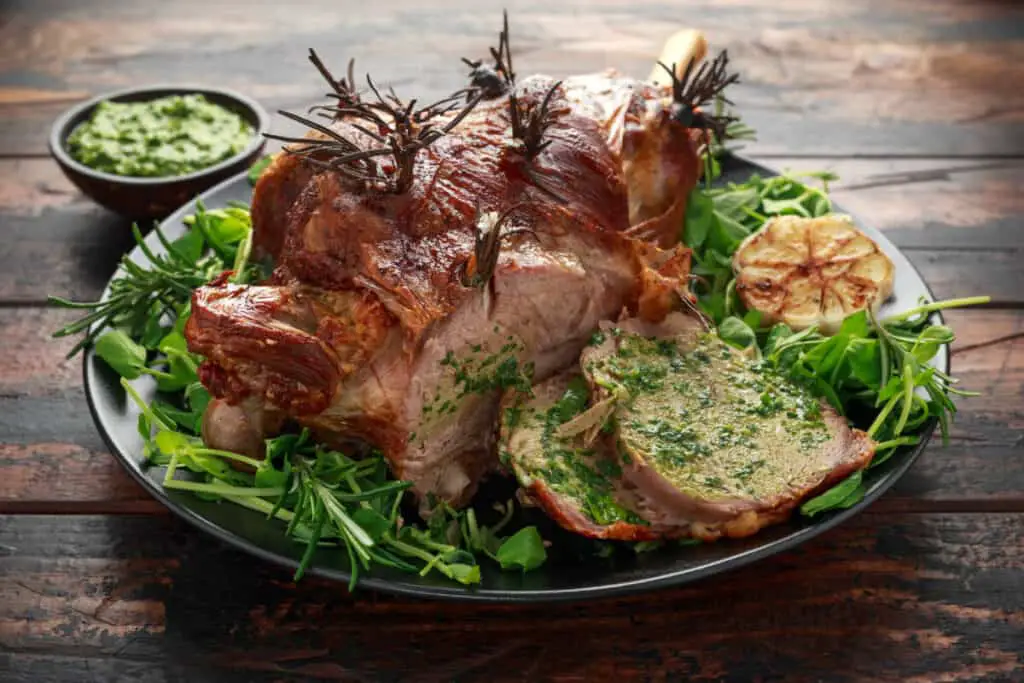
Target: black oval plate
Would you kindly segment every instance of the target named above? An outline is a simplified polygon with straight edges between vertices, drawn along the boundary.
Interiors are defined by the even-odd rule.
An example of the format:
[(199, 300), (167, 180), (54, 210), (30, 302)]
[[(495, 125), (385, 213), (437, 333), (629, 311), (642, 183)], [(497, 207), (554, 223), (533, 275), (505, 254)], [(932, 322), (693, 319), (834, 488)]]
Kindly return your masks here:
[[(502, 602), (552, 601), (619, 595), (689, 582), (739, 567), (797, 546), (862, 511), (893, 485), (916, 460), (935, 427), (934, 420), (925, 426), (919, 446), (899, 452), (864, 476), (867, 490), (864, 500), (849, 509), (808, 520), (798, 517), (785, 524), (768, 528), (747, 539), (692, 546), (669, 547), (643, 554), (582, 561), (572, 552), (559, 551), (573, 547), (574, 537), (566, 532), (547, 534), (553, 542), (546, 565), (531, 573), (503, 572), (489, 561), (482, 562), (482, 583), (473, 589), (454, 584), (435, 572), (423, 577), (382, 567), (361, 575), (359, 586), (395, 593), (437, 598)], [(85, 354), (84, 377), (87, 398), (97, 426), (114, 455), (151, 494), (178, 515), (203, 530), (254, 555), (294, 569), (305, 546), (283, 536), (283, 524), (233, 504), (205, 501), (185, 492), (165, 490), (161, 484), (165, 469), (146, 466), (141, 458), (142, 442), (136, 428), (138, 412), (122, 391), (115, 373), (90, 351)], [(887, 311), (904, 310), (916, 304), (920, 297), (934, 298), (915, 268), (882, 233), (861, 222), (857, 223), (892, 257), (896, 268), (895, 296), (885, 307)], [(200, 197), (208, 208), (224, 207), (231, 201), (249, 202), (252, 190), (244, 174), (208, 190)], [(319, 549), (310, 572), (330, 578), (348, 582), (348, 560), (344, 549)], [(769, 177), (777, 173), (736, 157), (723, 164), (723, 181), (744, 182), (753, 172)], [(176, 211), (162, 223), (162, 228), (171, 239), (184, 232), (183, 217), (195, 211), (192, 203)], [(154, 384), (144, 379), (135, 383), (143, 397), (149, 400), (155, 392)], [(942, 348), (933, 363), (948, 371), (948, 350)], [(130, 258), (144, 265), (145, 259), (137, 247)], [(157, 252), (159, 245), (152, 234), (146, 242)]]

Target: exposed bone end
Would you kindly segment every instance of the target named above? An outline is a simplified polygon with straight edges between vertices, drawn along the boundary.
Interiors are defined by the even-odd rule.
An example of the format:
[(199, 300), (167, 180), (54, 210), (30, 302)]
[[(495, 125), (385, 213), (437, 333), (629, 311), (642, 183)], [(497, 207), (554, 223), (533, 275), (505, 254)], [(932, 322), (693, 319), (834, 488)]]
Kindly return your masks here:
[[(265, 456), (262, 428), (261, 411), (245, 405), (231, 405), (224, 399), (212, 399), (206, 408), (202, 423), (202, 438), (207, 447), (242, 454), (252, 458), (261, 459)], [(250, 469), (234, 461), (228, 463), (237, 469)]]
[[(704, 59), (707, 53), (707, 42), (703, 34), (695, 29), (684, 29), (673, 34), (666, 42), (662, 50), (658, 61), (670, 67), (675, 63), (675, 72), (677, 77), (681, 77), (690, 63), (698, 63)], [(671, 86), (672, 82), (670, 76), (657, 62), (653, 67), (649, 80), (656, 85), (663, 86)]]

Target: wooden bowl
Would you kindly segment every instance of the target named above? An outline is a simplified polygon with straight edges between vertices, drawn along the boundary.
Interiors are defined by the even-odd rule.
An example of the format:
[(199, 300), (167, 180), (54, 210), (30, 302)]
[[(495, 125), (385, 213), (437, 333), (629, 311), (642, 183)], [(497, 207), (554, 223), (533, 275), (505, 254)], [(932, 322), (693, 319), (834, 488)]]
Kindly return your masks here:
[[(158, 85), (128, 89), (106, 94), (74, 106), (59, 117), (52, 127), (49, 142), (50, 152), (67, 177), (85, 194), (104, 207), (132, 219), (161, 218), (223, 180), (248, 169), (260, 156), (266, 143), (263, 133), (268, 129), (269, 116), (253, 99), (228, 90), (201, 86)], [(101, 172), (76, 161), (67, 150), (67, 139), (76, 126), (90, 119), (96, 106), (103, 101), (128, 102), (147, 101), (167, 96), (201, 94), (208, 100), (239, 115), (253, 127), (254, 134), (250, 143), (236, 155), (219, 163), (185, 175), (161, 177), (130, 177)]]

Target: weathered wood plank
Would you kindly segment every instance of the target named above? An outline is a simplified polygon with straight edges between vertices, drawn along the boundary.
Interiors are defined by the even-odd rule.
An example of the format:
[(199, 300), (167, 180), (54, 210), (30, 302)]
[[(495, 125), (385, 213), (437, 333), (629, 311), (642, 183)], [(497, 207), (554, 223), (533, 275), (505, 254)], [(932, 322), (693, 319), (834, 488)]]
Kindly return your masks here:
[[(1024, 197), (1018, 190), (1024, 183), (1024, 160), (977, 160), (949, 158), (916, 159), (912, 158), (865, 159), (861, 158), (764, 157), (754, 156), (754, 160), (781, 172), (831, 171), (840, 177), (829, 185), (834, 200), (846, 209), (862, 216), (887, 234), (901, 248), (935, 247), (1024, 248), (1024, 234), (1017, 228), (1017, 218), (1024, 210)], [(106, 212), (77, 191), (50, 159), (0, 159), (0, 225), (15, 225), (19, 220), (34, 219), (40, 224), (61, 220), (56, 214), (67, 212), (86, 222)], [(277, 143), (271, 140), (267, 150), (277, 149)], [(752, 151), (744, 147), (740, 154)]]
[(124, 656), (110, 657), (85, 657), (56, 655), (52, 654), (6, 653), (0, 652), (0, 671), (4, 672), (4, 683), (79, 683), (85, 681), (94, 681), (101, 683), (292, 683), (319, 680), (313, 677), (297, 677), (269, 672), (232, 672), (198, 664), (184, 664), (176, 662), (154, 661), (150, 658), (135, 660)]
[[(92, 223), (63, 214), (54, 228), (40, 222), (29, 221), (12, 227), (13, 240), (0, 247), (0, 267), (10, 265), (9, 269), (0, 270), (0, 300), (9, 305), (44, 305), (49, 294), (89, 301), (97, 299), (116, 269), (121, 256), (133, 246), (131, 235), (126, 226), (105, 214), (101, 222)], [(1022, 250), (1017, 248), (965, 247), (959, 248), (907, 248), (906, 254), (939, 299), (988, 294), (997, 306), (1019, 306), (1024, 303), (1024, 269), (1020, 268)], [(62, 233), (69, 238), (66, 242), (57, 241)]]
[[(132, 681), (136, 683), (165, 683), (170, 680), (181, 680), (177, 678), (170, 678), (164, 664), (148, 662), (127, 661), (123, 658), (96, 658), (47, 655), (0, 653), (0, 669), (9, 683), (63, 683), (67, 681), (103, 681), (109, 683)], [(200, 677), (191, 679), (197, 681), (210, 680)]]
[[(1018, 680), (1023, 673), (1019, 637), (1024, 625), (1024, 520), (1017, 514), (932, 515), (867, 513), (792, 552), (691, 586), (633, 598), (548, 606), (446, 605), (363, 594), (349, 598), (341, 585), (310, 579), (294, 587), (285, 571), (229, 549), (170, 518), (8, 516), (0, 526), (0, 544), (9, 549), (0, 560), (0, 646), (22, 672), (48, 656), (104, 661), (101, 671), (132, 671), (130, 661), (161, 665), (168, 681), (185, 671), (201, 672), (207, 681), (219, 675), (275, 675), (303, 680), (719, 680), (856, 681)], [(572, 647), (560, 646), (568, 633), (574, 634)]]
[(1022, 79), (1021, 9), (1012, 3), (989, 3), (968, 9), (953, 0), (849, 3), (799, 2), (771, 5), (748, 0), (690, 2), (683, 13), (666, 3), (574, 0), (559, 3), (525, 0), (486, 4), (455, 0), (413, 6), (394, 0), (375, 3), (370, 13), (364, 3), (312, 0), (284, 5), (250, 4), (243, 11), (233, 4), (190, 2), (23, 2), (6, 10), (0, 38), (6, 49), (0, 61), (0, 104), (9, 123), (0, 133), (0, 155), (45, 153), (46, 131), (65, 100), (155, 81), (202, 82), (241, 89), (273, 108), (305, 106), (320, 98), (323, 87), (305, 60), (306, 48), (316, 47), (330, 63), (342, 65), (353, 55), (360, 66), (414, 97), (433, 98), (460, 87), (465, 75), (459, 57), (482, 55), (495, 34), (501, 5), (510, 8), (518, 72), (544, 71), (557, 76), (612, 67), (644, 77), (667, 36), (684, 24), (703, 28), (715, 48), (727, 48), (744, 81), (733, 93), (740, 112), (763, 134), (755, 149), (763, 153), (1007, 155), (1024, 153), (1024, 139), (1015, 134), (1022, 119), (1024, 95), (1007, 86)]
[[(63, 359), (74, 340), (50, 341), (47, 333), (71, 318), (68, 312), (45, 309), (0, 309), (0, 345), (12, 352), (0, 356), (0, 512), (155, 512), (163, 509), (135, 484), (106, 449), (92, 422), (81, 388), (80, 359)], [(982, 396), (962, 401), (950, 444), (943, 447), (937, 437), (910, 473), (876, 507), (885, 510), (942, 510), (976, 508), (992, 510), (1024, 510), (1024, 441), (1019, 430), (1024, 421), (1024, 408), (1019, 397), (1024, 381), (1024, 311), (971, 310), (949, 312), (948, 321), (960, 335), (954, 347), (954, 374), (962, 379), (964, 387), (982, 392)]]
[[(913, 160), (816, 159), (785, 157), (764, 162), (779, 170), (831, 170), (841, 177), (831, 188), (836, 202), (883, 230), (909, 254), (941, 297), (985, 292), (1004, 302), (1024, 302), (1024, 271), (1017, 266), (1024, 243), (1024, 232), (1018, 228), (1019, 216), (1024, 210), (1024, 195), (1017, 190), (1024, 185), (1024, 161), (977, 162), (951, 159)], [(0, 160), (0, 228), (5, 238), (0, 245), (0, 301), (41, 304), (49, 293), (94, 298), (102, 289), (124, 251), (133, 245), (127, 223), (79, 194), (49, 159)]]

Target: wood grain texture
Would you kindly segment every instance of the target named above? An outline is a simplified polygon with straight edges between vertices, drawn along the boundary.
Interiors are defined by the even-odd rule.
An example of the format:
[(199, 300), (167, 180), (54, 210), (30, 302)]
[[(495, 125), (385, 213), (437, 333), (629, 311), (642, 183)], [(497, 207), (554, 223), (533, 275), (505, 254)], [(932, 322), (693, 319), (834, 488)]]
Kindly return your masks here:
[(213, 681), (230, 672), (251, 680), (432, 681), (640, 680), (741, 681), (1011, 681), (1023, 674), (1019, 638), (1024, 629), (1024, 575), (1017, 570), (1024, 559), (1024, 529), (1016, 515), (900, 515), (868, 513), (791, 553), (690, 586), (643, 597), (549, 606), (444, 605), (363, 594), (349, 598), (341, 585), (311, 579), (294, 587), (285, 571), (226, 548), (169, 517), (8, 517), (0, 522), (0, 544), (9, 550), (0, 559), (0, 645), (22, 682), (39, 671), (66, 661), (76, 670), (88, 670), (90, 660), (125, 679), (136, 673), (157, 680)]
[(1023, 13), (1017, 3), (988, 1), (968, 10), (957, 0), (873, 0), (855, 3), (829, 3), (807, 0), (770, 5), (752, 0), (698, 0), (681, 6), (663, 2), (502, 0), (490, 2), (450, 0), (412, 5), (401, 1), (309, 0), (293, 3), (127, 2), (23, 1), (7, 3), (0, 38), (5, 48), (0, 59), (0, 102), (6, 124), (0, 134), (0, 154), (43, 154), (49, 124), (68, 100), (154, 81), (198, 82), (240, 89), (272, 108), (306, 106), (321, 97), (323, 86), (304, 59), (307, 47), (317, 48), (329, 63), (343, 65), (354, 56), (358, 66), (413, 97), (434, 98), (460, 87), (466, 74), (458, 58), (484, 55), (496, 32), (502, 6), (510, 8), (517, 67), (522, 74), (544, 71), (556, 76), (614, 67), (639, 76), (647, 75), (663, 41), (684, 23), (705, 30), (714, 49), (727, 48), (744, 80), (733, 95), (745, 118), (763, 133), (755, 148), (759, 153), (1008, 155), (1024, 153), (1024, 94), (1009, 85), (1024, 77)]
[[(64, 359), (74, 340), (48, 340), (48, 332), (71, 318), (69, 312), (43, 309), (0, 309), (0, 345), (13, 351), (0, 356), (0, 512), (72, 512), (95, 513), (157, 512), (163, 509), (133, 482), (107, 450), (93, 425), (81, 386), (80, 359)], [(961, 401), (950, 444), (943, 447), (937, 438), (907, 476), (877, 505), (886, 510), (946, 510), (975, 509), (1024, 511), (1024, 441), (1020, 429), (1024, 422), (1024, 406), (1020, 400), (1024, 377), (1024, 311), (971, 310), (950, 312), (947, 321), (960, 334), (954, 348), (954, 374), (961, 378), (964, 387), (982, 392), (982, 396)]]
[[(1019, 217), (1024, 210), (1024, 160), (970, 161), (951, 159), (846, 160), (787, 157), (764, 161), (778, 170), (831, 170), (841, 177), (832, 187), (834, 201), (885, 231), (907, 253), (940, 298), (985, 292), (1000, 302), (1024, 304), (1024, 270), (1018, 266), (1024, 247), (1024, 231), (1019, 229)], [(6, 237), (0, 244), (0, 301), (40, 305), (49, 294), (93, 299), (101, 292), (121, 255), (133, 245), (128, 223), (87, 200), (66, 180), (53, 162), (43, 159), (0, 161), (0, 230)]]

